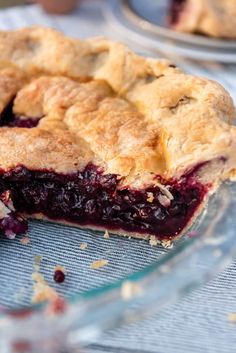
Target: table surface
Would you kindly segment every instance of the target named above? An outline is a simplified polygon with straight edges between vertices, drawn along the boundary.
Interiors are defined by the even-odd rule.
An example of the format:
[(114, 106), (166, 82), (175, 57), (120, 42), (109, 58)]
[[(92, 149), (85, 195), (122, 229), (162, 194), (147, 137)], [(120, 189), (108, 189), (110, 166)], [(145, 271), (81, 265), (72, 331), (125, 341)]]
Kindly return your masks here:
[[(150, 352), (161, 353), (236, 353), (236, 324), (228, 322), (227, 315), (232, 312), (236, 312), (236, 260), (222, 274), (205, 286), (197, 290), (180, 302), (170, 306), (159, 314), (144, 321), (128, 327), (124, 327), (104, 333), (97, 341), (92, 342), (86, 351), (88, 353), (102, 353), (106, 352), (113, 353), (146, 353)], [(83, 38), (91, 36), (104, 35), (114, 39), (120, 39), (132, 45), (127, 38), (119, 38), (119, 35), (110, 29), (103, 15), (102, 8), (106, 0), (84, 0), (73, 14), (64, 16), (50, 16), (46, 14), (36, 5), (9, 8), (0, 10), (0, 29), (12, 29), (24, 26), (36, 24), (54, 27), (72, 36)], [(217, 80), (229, 90), (235, 102), (236, 100), (236, 65), (227, 65), (215, 63), (200, 63), (185, 61), (183, 65), (192, 73)], [(0, 7), (5, 6), (8, 1), (0, 1)]]

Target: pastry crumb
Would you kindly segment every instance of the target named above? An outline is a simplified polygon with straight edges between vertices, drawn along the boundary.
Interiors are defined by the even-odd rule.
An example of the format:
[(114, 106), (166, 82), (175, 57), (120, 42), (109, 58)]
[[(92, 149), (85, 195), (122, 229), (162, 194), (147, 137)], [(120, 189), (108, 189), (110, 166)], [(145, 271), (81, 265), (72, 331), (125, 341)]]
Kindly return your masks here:
[(40, 265), (43, 258), (42, 256), (38, 255), (37, 254), (34, 258), (34, 266), (33, 264), (34, 270), (38, 272), (40, 269)]
[(22, 237), (20, 240), (20, 242), (22, 245), (26, 245), (30, 243), (30, 238), (27, 236)]
[(31, 277), (34, 282), (33, 290), (33, 294), (31, 299), (32, 301), (32, 303), (39, 303), (44, 301), (51, 300), (49, 301), (56, 299), (58, 296), (57, 292), (51, 287), (49, 286), (45, 280), (43, 275), (38, 272), (34, 272)]
[[(60, 314), (64, 312), (66, 308), (66, 303), (64, 299), (60, 297), (56, 290), (48, 284), (43, 275), (39, 272), (40, 264), (42, 260), (42, 256), (35, 256), (35, 268), (36, 266), (35, 272), (32, 273), (31, 277), (34, 283), (33, 288), (33, 294), (31, 298), (32, 303), (49, 302), (46, 308), (47, 314)], [(54, 267), (58, 271), (65, 271), (63, 266), (58, 265)]]
[(149, 244), (152, 246), (156, 246), (159, 244), (159, 240), (155, 237), (157, 236), (150, 236)]
[(110, 238), (109, 233), (106, 229), (104, 235), (105, 240), (106, 239), (109, 239)]
[(236, 312), (232, 312), (230, 313), (227, 314), (228, 321), (236, 324)]
[(31, 276), (32, 280), (38, 283), (42, 283), (40, 284), (46, 283), (44, 279), (44, 276), (38, 272), (33, 272)]
[(170, 240), (163, 240), (162, 239), (161, 244), (165, 249), (171, 249), (173, 246), (173, 242)]
[(64, 266), (60, 265), (56, 265), (54, 268), (54, 272), (58, 270), (64, 272), (62, 273), (66, 273), (66, 268)]
[(42, 256), (38, 255), (37, 254), (34, 258), (35, 265), (36, 264), (40, 264), (43, 258)]
[(36, 282), (34, 285), (34, 292), (32, 298), (31, 297), (32, 303), (40, 303), (46, 301), (51, 301), (55, 300), (58, 296), (57, 292), (51, 287), (47, 284), (46, 283)]
[(58, 298), (58, 294), (57, 293), (53, 288), (49, 286), (44, 277), (41, 273), (40, 274), (36, 268), (36, 271), (32, 273), (31, 277), (34, 283), (33, 288), (33, 294), (31, 299), (32, 303), (40, 303), (44, 301), (52, 301)]
[(142, 292), (142, 288), (137, 284), (133, 282), (129, 281), (125, 281), (122, 285), (121, 290), (121, 295), (122, 299), (127, 300), (131, 299), (136, 296), (141, 294)]
[(85, 250), (87, 248), (88, 244), (86, 243), (81, 243), (80, 245), (80, 249), (83, 250)]
[(147, 202), (152, 203), (154, 199), (154, 196), (152, 192), (147, 192), (147, 197), (148, 195), (147, 200)]
[(98, 269), (103, 267), (107, 265), (109, 261), (104, 259), (100, 259), (102, 260), (98, 260), (94, 261), (90, 264), (90, 268), (94, 269)]

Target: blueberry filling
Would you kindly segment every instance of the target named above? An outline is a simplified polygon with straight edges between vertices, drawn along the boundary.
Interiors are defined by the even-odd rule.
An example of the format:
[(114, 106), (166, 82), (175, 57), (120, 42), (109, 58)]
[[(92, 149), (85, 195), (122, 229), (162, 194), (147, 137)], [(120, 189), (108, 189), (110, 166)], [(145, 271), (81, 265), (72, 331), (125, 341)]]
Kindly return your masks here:
[(11, 198), (10, 196), (10, 192), (7, 190), (0, 195), (0, 229), (3, 234), (7, 237), (11, 239), (15, 237), (17, 233), (18, 234), (24, 233), (26, 232), (28, 228), (27, 226), (27, 222), (20, 216), (16, 213), (12, 204)]
[(32, 128), (37, 126), (40, 119), (40, 118), (21, 117), (14, 114), (13, 111), (13, 101), (15, 100), (12, 100), (5, 108), (1, 113), (0, 116), (0, 126), (16, 127), (25, 128)]
[(171, 0), (170, 9), (170, 24), (173, 25), (177, 24), (179, 21), (180, 16), (186, 4), (186, 0)]
[(91, 164), (82, 171), (72, 174), (64, 175), (45, 170), (29, 170), (22, 165), (8, 172), (1, 171), (0, 182), (0, 191), (11, 190), (11, 195), (14, 206), (18, 212), (30, 215), (40, 213), (53, 220), (62, 220), (81, 225), (88, 225), (101, 226), (111, 230), (118, 230), (156, 235), (160, 238), (170, 238), (180, 233), (190, 220), (202, 201), (207, 191), (207, 187), (203, 185), (194, 178), (196, 169), (182, 177), (179, 181), (171, 180), (167, 181), (157, 178), (156, 186), (151, 186), (141, 190), (120, 186), (121, 180), (114, 174), (104, 174), (102, 170)]

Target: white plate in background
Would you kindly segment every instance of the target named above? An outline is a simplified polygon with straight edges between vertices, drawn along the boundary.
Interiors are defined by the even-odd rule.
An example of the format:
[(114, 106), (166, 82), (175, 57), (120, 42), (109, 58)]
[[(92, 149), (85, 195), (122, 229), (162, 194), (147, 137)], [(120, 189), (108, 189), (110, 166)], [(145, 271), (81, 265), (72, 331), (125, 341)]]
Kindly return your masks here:
[(196, 34), (181, 33), (168, 28), (168, 5), (171, 0), (122, 0), (121, 3), (123, 13), (126, 18), (134, 25), (146, 31), (155, 36), (162, 36), (166, 38), (182, 42), (187, 44), (211, 47), (214, 47), (220, 49), (234, 49), (236, 52), (236, 40), (218, 39)]
[[(131, 1), (137, 5), (142, 6), (146, 9), (142, 14), (147, 14), (147, 9), (150, 3), (152, 3), (152, 12), (149, 7), (149, 12), (158, 13), (157, 19), (163, 24), (164, 18), (166, 18), (166, 13), (163, 6), (163, 0), (152, 1), (150, 0), (114, 0), (107, 2), (107, 6), (104, 7), (105, 14), (110, 26), (122, 36), (124, 40), (135, 43), (141, 47), (158, 52), (168, 57), (176, 55), (197, 60), (222, 62), (225, 63), (236, 63), (236, 41), (224, 41), (225, 45), (230, 46), (235, 45), (235, 47), (218, 47), (216, 44), (206, 45), (206, 41), (213, 43), (220, 42), (223, 46), (222, 41), (204, 37), (179, 33), (160, 26), (159, 29), (160, 34), (155, 33), (150, 33), (150, 30), (144, 29), (148, 24), (153, 25), (145, 20), (140, 19), (137, 24), (134, 24), (127, 15), (127, 8)], [(190, 41), (190, 39), (188, 44), (184, 39), (183, 41), (175, 38), (184, 38), (188, 37), (196, 39)], [(205, 43), (203, 44), (195, 44), (199, 39)], [(164, 33), (171, 33), (172, 38)], [(138, 11), (142, 11), (140, 7)]]

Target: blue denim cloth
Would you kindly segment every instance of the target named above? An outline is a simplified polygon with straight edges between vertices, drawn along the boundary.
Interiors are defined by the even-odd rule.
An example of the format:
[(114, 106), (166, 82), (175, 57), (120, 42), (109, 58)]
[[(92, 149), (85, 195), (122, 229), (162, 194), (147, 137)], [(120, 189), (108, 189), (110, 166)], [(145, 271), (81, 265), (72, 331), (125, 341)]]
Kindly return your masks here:
[[(103, 352), (116, 353), (120, 352), (141, 353), (153, 352), (158, 353), (236, 353), (236, 325), (227, 321), (227, 313), (236, 312), (236, 263), (232, 263), (230, 267), (217, 278), (174, 305), (170, 306), (159, 314), (142, 322), (104, 333), (98, 340), (94, 340), (87, 349), (88, 353), (98, 353)], [(70, 286), (70, 292), (78, 292), (77, 283), (75, 277), (79, 271), (83, 272), (85, 267), (88, 268), (92, 260), (101, 258), (108, 254), (111, 260), (120, 256), (120, 268), (116, 268), (115, 274), (109, 273), (110, 278), (121, 278), (124, 274), (138, 269), (139, 263), (143, 263), (145, 257), (149, 263), (153, 260), (147, 245), (144, 245), (142, 254), (135, 254), (135, 245), (132, 250), (128, 249), (127, 244), (122, 239), (120, 253), (110, 252), (109, 244), (102, 238), (89, 236), (76, 229), (50, 224), (46, 226), (39, 222), (33, 222), (30, 227), (31, 243), (24, 247), (18, 241), (12, 242), (5, 240), (0, 242), (1, 254), (0, 279), (1, 283), (1, 300), (4, 305), (17, 305), (22, 302), (26, 304), (32, 290), (31, 274), (34, 255), (43, 255), (42, 267), (48, 281), (52, 281), (52, 268), (57, 264), (62, 264), (71, 271), (68, 281), (61, 291), (63, 293)], [(108, 27), (101, 13), (102, 0), (88, 0), (83, 2), (79, 10), (71, 15), (61, 17), (57, 16), (51, 17), (44, 14), (38, 6), (34, 5), (24, 8), (19, 7), (0, 11), (0, 29), (10, 29), (35, 24), (45, 25), (60, 29), (70, 35), (78, 37), (85, 37), (99, 35), (107, 35), (113, 38), (119, 38)], [(188, 62), (188, 67), (192, 73), (200, 74), (218, 80), (231, 92), (232, 96), (236, 101), (236, 66), (219, 64), (215, 65), (194, 63)], [(127, 268), (123, 268), (122, 257), (122, 246), (126, 247), (126, 251), (130, 251), (130, 262)], [(106, 272), (101, 271), (97, 273), (96, 285), (106, 282)], [(81, 285), (83, 290), (95, 285), (90, 281), (89, 272)], [(91, 250), (82, 252), (77, 256), (81, 242), (87, 242)], [(74, 259), (67, 255), (74, 251)], [(24, 288), (20, 293), (19, 287)], [(19, 276), (21, 272), (25, 276)]]

